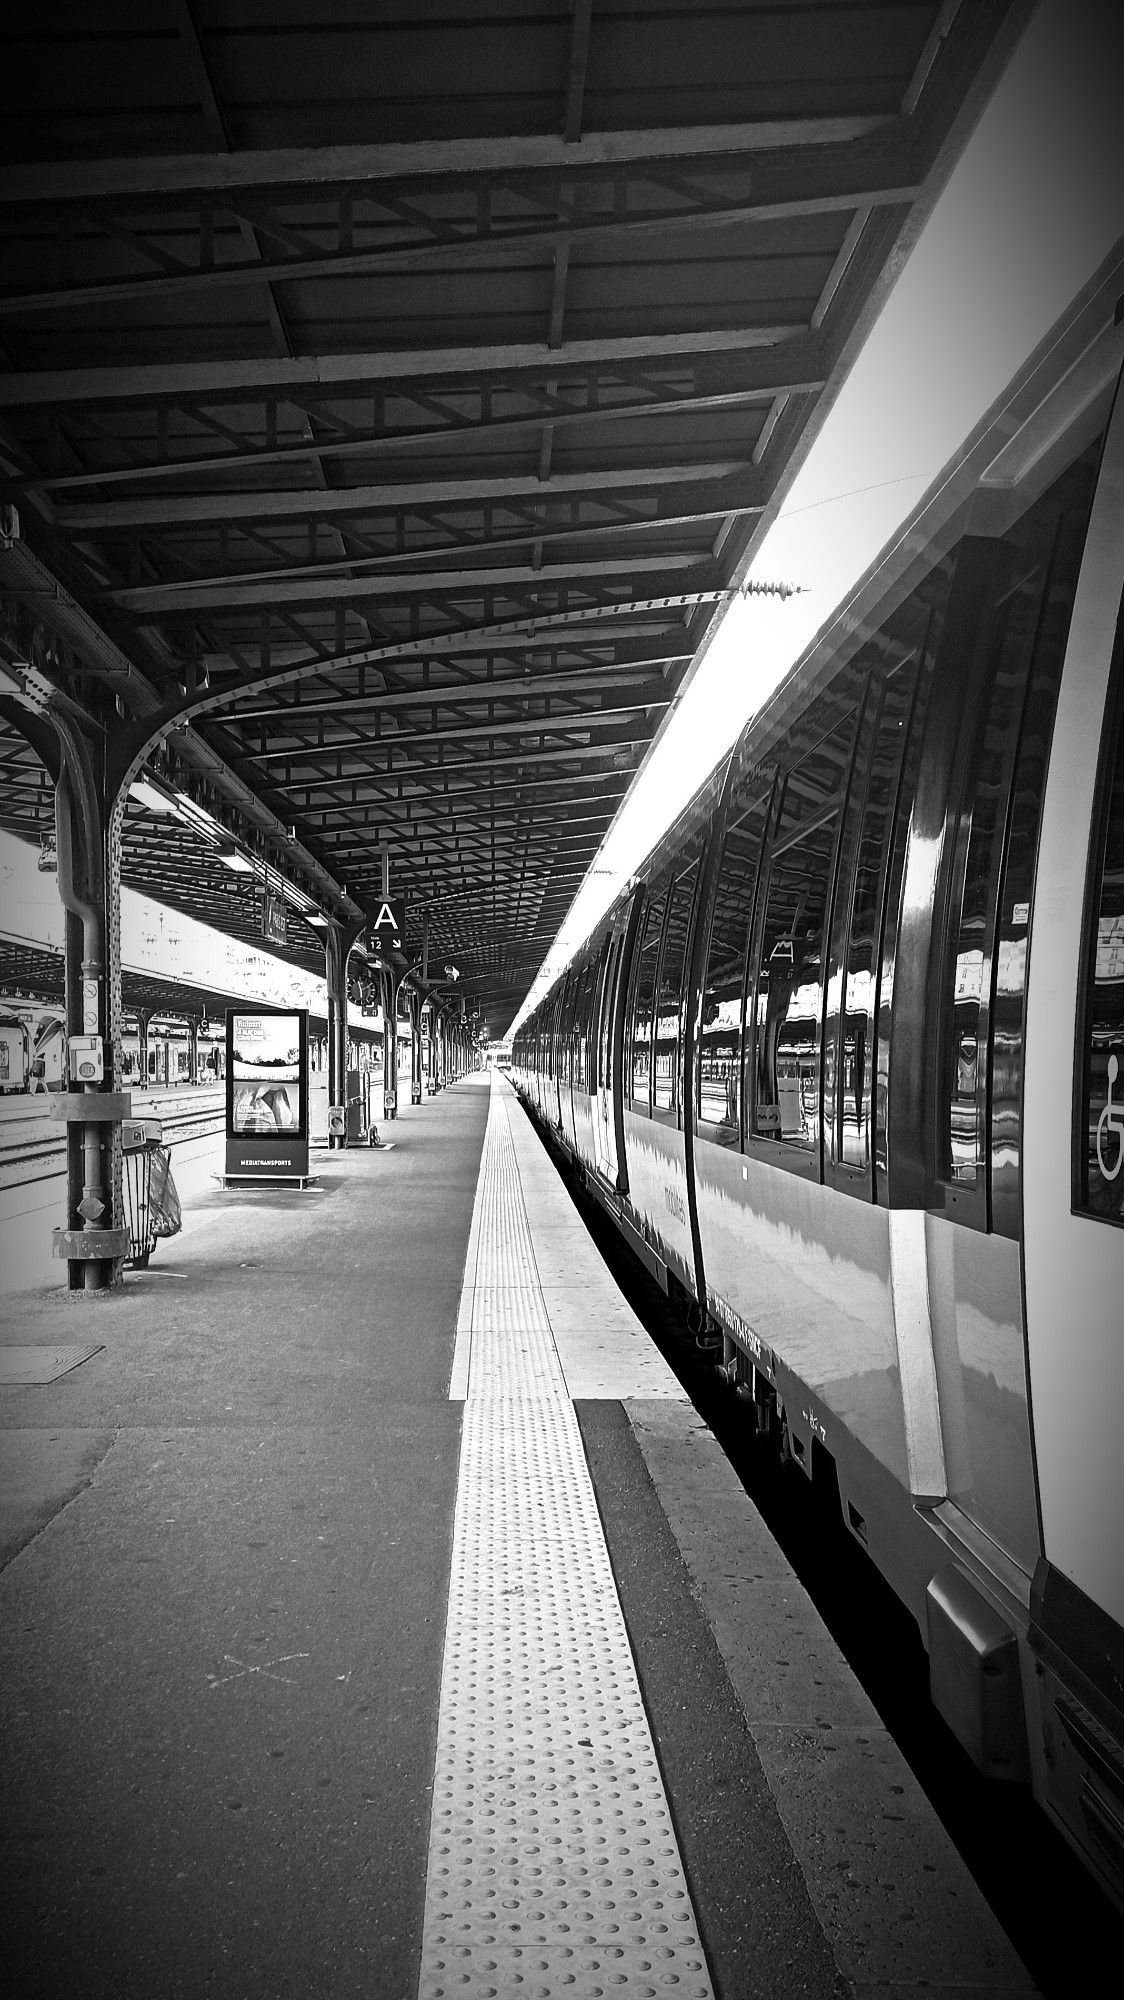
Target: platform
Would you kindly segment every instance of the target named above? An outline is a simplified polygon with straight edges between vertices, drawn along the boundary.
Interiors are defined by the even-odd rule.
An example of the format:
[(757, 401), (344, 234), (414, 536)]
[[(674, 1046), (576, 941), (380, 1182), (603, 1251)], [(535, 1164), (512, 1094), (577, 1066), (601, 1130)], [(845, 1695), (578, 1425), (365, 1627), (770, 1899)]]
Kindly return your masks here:
[(614, 1286), (508, 1085), (464, 1082), (401, 1118), (392, 1155), (361, 1148), (322, 1156), (320, 1194), (200, 1189), (180, 1237), (114, 1295), (73, 1299), (57, 1288), (6, 1299), (2, 1344), (22, 1351), (0, 1399), (0, 1700), (3, 1704), (6, 1957), (21, 1995), (423, 1996), (791, 1995), (1028, 1995), (1031, 1985), (912, 1777), (715, 1443)]

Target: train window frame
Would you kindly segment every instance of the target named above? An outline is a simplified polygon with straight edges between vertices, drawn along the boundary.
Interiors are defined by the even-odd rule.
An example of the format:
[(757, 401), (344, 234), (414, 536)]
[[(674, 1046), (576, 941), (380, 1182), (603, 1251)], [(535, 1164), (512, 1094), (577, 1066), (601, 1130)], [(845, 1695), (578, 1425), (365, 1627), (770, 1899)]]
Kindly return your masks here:
[[(696, 838), (687, 843), (681, 852), (667, 892), (654, 999), (650, 1102), (652, 1118), (677, 1130), (681, 1127), (683, 1115), (682, 1059), (684, 1043), (684, 1010), (687, 994), (695, 917), (706, 843)], [(660, 1016), (659, 1005), (665, 978), (673, 909), (684, 916), (682, 948), (675, 991), (675, 1032), (670, 1061), (670, 1103), (657, 1103), (659, 1027)]]
[(570, 967), (564, 978), (561, 996), (559, 1018), (560, 1064), (560, 1081), (572, 1091), (573, 1083), (574, 1051), (573, 1033), (577, 993), (578, 976), (576, 968)]
[[(1090, 1188), (1091, 1152), (1097, 1149), (1099, 1166), (1100, 1131), (1110, 1100), (1124, 1108), (1124, 1061), (1120, 1061), (1115, 1079), (1107, 1065), (1105, 1104), (1091, 1137), (1093, 1013), (1098, 983), (1096, 970), (1110, 832), (1116, 831), (1111, 809), (1118, 783), (1124, 789), (1124, 595), (1118, 613), (1098, 762), (1095, 804), (1083, 903), (1073, 1078), (1073, 1125), (1071, 1147), (1071, 1213), (1110, 1228), (1124, 1229), (1124, 1200), (1115, 1215), (1093, 1206)], [(1124, 1153), (1124, 1130), (1117, 1126), (1118, 1144)]]
[(582, 1020), (585, 998), (586, 962), (580, 960), (574, 969), (575, 980), (574, 997), (570, 1027), (571, 1057), (571, 1089), (575, 1092), (582, 1090)]
[[(745, 1153), (803, 1179), (821, 1183), (824, 1175), (824, 1054), (829, 962), (843, 829), (858, 744), (865, 679), (832, 688), (835, 711), (827, 710), (798, 752), (779, 770), (767, 837), (761, 855), (751, 947), (747, 960), (742, 1019), (742, 1146)], [(815, 1024), (816, 1046), (814, 1061), (817, 1084), (816, 1136), (808, 1142), (793, 1135), (755, 1130), (759, 1107), (758, 1030), (762, 992), (763, 950), (767, 934), (777, 863), (814, 833), (833, 827), (823, 887), (823, 910), (819, 948), (819, 996)], [(790, 786), (799, 772), (840, 730), (850, 730), (836, 791), (806, 820), (797, 819), (789, 831), (781, 832)], [(782, 1118), (779, 1096), (775, 1107)]]
[[(644, 886), (644, 904), (633, 945), (627, 1006), (626, 1029), (627, 1063), (622, 1066), (622, 1098), (634, 1116), (651, 1118), (652, 1094), (652, 1012), (649, 1013), (647, 1040), (648, 1058), (646, 1093), (642, 1096), (635, 1089), (641, 983), (645, 970), (645, 955), (650, 949), (653, 953), (652, 988), (652, 1007), (656, 997), (669, 898), (673, 883), (673, 875), (668, 871), (655, 876)], [(628, 1088), (624, 1089), (626, 1075)]]
[[(771, 830), (778, 792), (778, 776), (772, 766), (753, 766), (740, 775), (725, 807), (706, 914), (705, 948), (699, 954), (699, 986), (695, 1000), (697, 1023), (694, 1035), (692, 1090), (692, 1125), (694, 1137), (729, 1152), (744, 1150), (743, 1090), (747, 977), (761, 882), (762, 858)], [(745, 936), (738, 960), (737, 1012), (737, 1045), (732, 1064), (733, 1079), (737, 1097), (737, 1114), (727, 1137), (722, 1136), (726, 1121), (716, 1121), (703, 1114), (703, 1066), (707, 1026), (704, 1013), (710, 980), (715, 934), (731, 834), (740, 833), (753, 815), (760, 815), (756, 849), (751, 861), (752, 875), (747, 904)]]
[(587, 958), (582, 967), (582, 979), (576, 1049), (579, 1068), (579, 1086), (582, 1094), (588, 1095), (590, 1090), (590, 1027), (591, 1005), (595, 982), (596, 964), (596, 955)]
[(593, 1061), (595, 1065), (591, 1079), (591, 1095), (610, 1087), (612, 1072), (612, 995), (618, 938), (615, 930), (610, 929), (606, 934), (602, 947), (596, 984), (596, 1002), (593, 1021)]
[(889, 675), (880, 681), (864, 653), (846, 794), (840, 813), (829, 916), (829, 929), (825, 938), (821, 1008), (821, 1120), (822, 1176), (825, 1182), (850, 1192), (864, 1176), (869, 1180), (869, 1165), (853, 1165), (844, 1158), (845, 1053), (848, 985), (854, 939), (855, 903), (863, 836)]
[[(885, 1098), (889, 1027), (884, 1000), (892, 988), (895, 885), (900, 890), (909, 818), (911, 760), (918, 758), (933, 656), (933, 639), (940, 613), (923, 599), (907, 599), (892, 622), (860, 656), (868, 669), (839, 859), (824, 1018), (824, 1182), (838, 1192), (872, 1203), (886, 1202), (885, 1110), (880, 1108), (880, 1078)], [(851, 977), (855, 960), (857, 899), (872, 816), (877, 809), (885, 816), (870, 913), (871, 965), (867, 974), (869, 999), (865, 1017), (870, 1048), (865, 1060), (857, 1132), (866, 1132), (867, 1159), (852, 1163), (846, 1155), (845, 1111), (847, 1080), (844, 1053)], [(888, 691), (895, 682), (908, 691), (893, 736), (886, 725), (890, 707)], [(876, 809), (873, 790), (881, 762), (885, 763), (886, 803)], [(897, 646), (898, 654), (887, 667), (884, 656)], [(896, 751), (886, 754), (896, 735)]]
[[(1041, 761), (1040, 783), (1044, 787), (1047, 758), (1100, 440), (1094, 440), (989, 545), (991, 569), (982, 585), (983, 596), (971, 607), (975, 637), (969, 664), (971, 700), (963, 703), (961, 691), (944, 689), (939, 699), (959, 701), (954, 760), (948, 788), (946, 855), (942, 861), (927, 1016), (933, 1057), (930, 1123), (926, 1138), (928, 1168), (927, 1207), (977, 1231), (1017, 1238), (1021, 1228), (1022, 1047), (1025, 1036), (1025, 961), (1032, 930), (1033, 861), (1016, 911), (1011, 891), (1012, 840), (1025, 757), (1034, 729), (1044, 730), (1047, 750)], [(965, 886), (970, 860), (985, 743), (1013, 671), (1018, 675), (1009, 699), (1009, 722), (996, 765), (996, 815), (987, 850), (976, 1018), (973, 1105), (974, 1157), (972, 1179), (953, 1173), (953, 1034), (958, 1004), (956, 966), (963, 955)], [(1017, 1148), (1011, 1173), (997, 1172), (996, 1119), (997, 1072), (996, 1025), (1001, 1019), (1008, 1034), (1018, 1014)], [(1024, 974), (1015, 1000), (999, 983), (1006, 949), (1008, 973), (1021, 936)], [(1090, 469), (1088, 494), (1080, 499), (1066, 488), (1085, 461)], [(1020, 633), (1012, 618), (1021, 592), (1026, 592)], [(1037, 796), (1032, 848), (1035, 853), (1043, 792)], [(1005, 669), (1005, 655), (1013, 633), (1016, 650)], [(1061, 601), (1062, 628), (1051, 629)]]

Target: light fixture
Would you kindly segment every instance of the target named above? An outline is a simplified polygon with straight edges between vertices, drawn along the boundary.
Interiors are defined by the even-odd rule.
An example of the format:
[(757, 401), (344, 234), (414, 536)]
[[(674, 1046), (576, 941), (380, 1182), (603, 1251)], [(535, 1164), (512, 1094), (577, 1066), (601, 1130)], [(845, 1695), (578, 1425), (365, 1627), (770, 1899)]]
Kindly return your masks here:
[(129, 796), (147, 809), (160, 814), (175, 815), (177, 809), (172, 800), (147, 779), (140, 778), (129, 786)]
[(256, 873), (254, 861), (248, 856), (236, 850), (228, 852), (221, 852), (217, 857), (222, 864), (235, 872), (247, 874)]
[(186, 792), (177, 791), (175, 809), (181, 819), (214, 845), (228, 842), (229, 838), (225, 830), (209, 812), (203, 808)]

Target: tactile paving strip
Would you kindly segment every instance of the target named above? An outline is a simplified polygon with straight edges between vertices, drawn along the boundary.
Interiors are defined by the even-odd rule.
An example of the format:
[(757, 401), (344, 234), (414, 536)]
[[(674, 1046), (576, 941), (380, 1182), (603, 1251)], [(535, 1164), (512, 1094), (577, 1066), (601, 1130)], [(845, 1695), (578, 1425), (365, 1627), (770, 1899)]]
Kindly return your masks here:
[(620, 1608), (575, 1415), (565, 1387), (538, 1284), (503, 1096), (494, 1084), (481, 1173), (479, 1251), (465, 1284), (472, 1287), (471, 1359), (464, 1419), (436, 1761), (420, 1984), (421, 2000), (553, 1999), (712, 2000), (712, 1990)]

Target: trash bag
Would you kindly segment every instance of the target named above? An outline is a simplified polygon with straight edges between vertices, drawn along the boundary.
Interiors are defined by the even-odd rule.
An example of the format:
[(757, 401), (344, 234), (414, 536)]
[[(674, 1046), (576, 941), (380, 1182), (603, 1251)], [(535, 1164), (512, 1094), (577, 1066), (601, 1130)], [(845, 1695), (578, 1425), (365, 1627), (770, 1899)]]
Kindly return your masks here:
[(157, 1238), (167, 1238), (178, 1232), (182, 1226), (182, 1211), (171, 1170), (170, 1151), (161, 1145), (151, 1148), (150, 1213), (154, 1232)]

